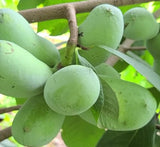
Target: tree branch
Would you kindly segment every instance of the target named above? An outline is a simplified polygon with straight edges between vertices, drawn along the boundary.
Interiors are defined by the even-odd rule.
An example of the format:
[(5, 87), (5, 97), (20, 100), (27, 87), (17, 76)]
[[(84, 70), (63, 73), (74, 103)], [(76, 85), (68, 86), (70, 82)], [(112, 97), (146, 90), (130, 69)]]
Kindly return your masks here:
[(9, 112), (16, 110), (19, 110), (21, 106), (19, 105), (15, 106), (14, 106), (6, 108), (1, 108), (0, 110), (0, 114), (6, 113)]
[(66, 18), (67, 18), (70, 30), (70, 37), (67, 43), (65, 54), (64, 60), (63, 58), (61, 64), (63, 66), (65, 66), (70, 65), (72, 62), (74, 52), (77, 45), (78, 35), (78, 30), (77, 25), (76, 14), (75, 7), (74, 9), (73, 5), (69, 4), (66, 7)]
[[(139, 3), (151, 2), (149, 1), (151, 0), (91, 0), (89, 1), (84, 1), (78, 2), (66, 3), (49, 6), (44, 7), (42, 8), (38, 8), (30, 9), (19, 11), (20, 14), (30, 23), (44, 21), (54, 19), (67, 18), (66, 13), (66, 5), (70, 4), (71, 5), (75, 8), (77, 14), (78, 13), (90, 12), (95, 6), (106, 3), (117, 6), (126, 5), (134, 4)], [(156, 0), (158, 1), (160, 0)]]
[[(134, 40), (127, 39), (120, 45), (118, 50), (121, 52), (125, 53), (127, 50), (125, 48), (129, 48), (130, 48), (130, 47), (134, 42)], [(120, 58), (118, 56), (112, 55), (107, 59), (106, 63), (109, 65), (113, 66), (117, 63)], [(125, 46), (125, 47), (124, 49), (123, 47)]]
[(6, 128), (0, 131), (0, 141), (2, 141), (12, 136), (11, 131), (11, 127), (7, 127), (9, 128)]

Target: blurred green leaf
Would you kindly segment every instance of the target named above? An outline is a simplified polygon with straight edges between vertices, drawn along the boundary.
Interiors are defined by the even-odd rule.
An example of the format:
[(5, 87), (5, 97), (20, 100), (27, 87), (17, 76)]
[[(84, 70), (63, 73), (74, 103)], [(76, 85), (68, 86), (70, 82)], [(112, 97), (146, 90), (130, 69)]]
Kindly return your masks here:
[(36, 8), (36, 7), (44, 2), (44, 0), (35, 0), (31, 1), (27, 0), (20, 0), (17, 7), (18, 7), (19, 10), (29, 9), (32, 8)]
[(155, 119), (152, 119), (146, 126), (138, 130), (132, 131), (106, 131), (106, 132), (103, 136), (98, 143), (96, 147), (153, 147), (154, 140), (155, 128)]
[(94, 147), (97, 143), (99, 139), (100, 139), (104, 132), (104, 130), (98, 128), (88, 123), (80, 118), (81, 117), (75, 116), (69, 116), (71, 117), (66, 117), (66, 118), (63, 125), (62, 130), (62, 137), (65, 143), (68, 147)]

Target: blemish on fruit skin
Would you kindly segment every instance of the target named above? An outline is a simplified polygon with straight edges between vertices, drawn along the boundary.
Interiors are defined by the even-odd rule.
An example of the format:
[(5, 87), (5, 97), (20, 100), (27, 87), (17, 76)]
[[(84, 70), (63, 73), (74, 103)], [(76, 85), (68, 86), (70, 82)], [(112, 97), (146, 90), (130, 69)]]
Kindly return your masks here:
[(7, 54), (12, 54), (14, 51), (12, 44), (11, 45), (8, 41), (7, 44), (11, 47), (10, 50), (10, 51), (4, 53)]
[(10, 88), (15, 88), (15, 85), (14, 85)]
[(31, 130), (29, 128), (25, 127), (23, 127), (23, 131), (25, 132), (29, 132)]
[(78, 33), (78, 37), (83, 37), (83, 32), (79, 32), (81, 33)]

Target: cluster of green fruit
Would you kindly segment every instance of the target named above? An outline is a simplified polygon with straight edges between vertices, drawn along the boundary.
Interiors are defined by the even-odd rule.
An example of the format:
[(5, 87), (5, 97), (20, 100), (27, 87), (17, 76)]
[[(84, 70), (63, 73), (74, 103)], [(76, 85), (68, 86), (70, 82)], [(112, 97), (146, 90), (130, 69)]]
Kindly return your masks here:
[[(99, 61), (92, 65), (88, 61), (92, 62), (95, 58), (90, 59), (91, 55), (83, 51), (80, 53), (79, 60), (83, 59), (83, 63), (80, 61), (76, 64), (70, 65), (53, 72), (54, 67), (61, 62), (60, 53), (52, 43), (36, 34), (25, 19), (20, 14), (8, 9), (0, 9), (0, 77), (0, 93), (17, 98), (28, 98), (16, 115), (12, 125), (12, 135), (19, 143), (28, 146), (41, 146), (51, 141), (57, 134), (61, 128), (64, 120), (66, 116), (78, 115), (83, 119), (92, 124), (103, 129), (126, 131), (124, 130), (134, 130), (142, 127), (149, 122), (155, 113), (157, 106), (156, 100), (147, 89), (133, 83), (121, 80), (118, 72), (112, 67)], [(79, 32), (78, 45), (82, 48), (93, 50), (103, 50), (95, 46), (100, 45), (104, 45), (111, 48), (116, 49), (119, 45), (123, 35), (132, 39), (143, 39), (147, 40), (156, 36), (159, 31), (159, 26), (151, 13), (143, 8), (137, 8), (129, 10), (123, 17), (121, 10), (116, 7), (108, 4), (104, 4), (96, 7), (92, 10), (86, 19), (79, 27)], [(109, 55), (108, 51), (104, 51), (106, 59)]]

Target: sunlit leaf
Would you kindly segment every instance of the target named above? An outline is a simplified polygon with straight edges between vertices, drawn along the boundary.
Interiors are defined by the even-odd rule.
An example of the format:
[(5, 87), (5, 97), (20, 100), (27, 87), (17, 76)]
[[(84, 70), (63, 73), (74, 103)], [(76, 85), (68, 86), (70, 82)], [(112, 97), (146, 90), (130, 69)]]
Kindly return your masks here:
[(146, 66), (142, 63), (135, 59), (130, 57), (131, 56), (125, 55), (125, 54), (118, 51), (105, 46), (100, 45), (102, 46), (98, 46), (103, 48), (115, 55), (121, 58), (125, 61), (131, 65), (140, 73), (145, 77), (146, 77), (148, 81), (152, 84), (160, 91), (160, 76), (151, 69), (150, 67)]

